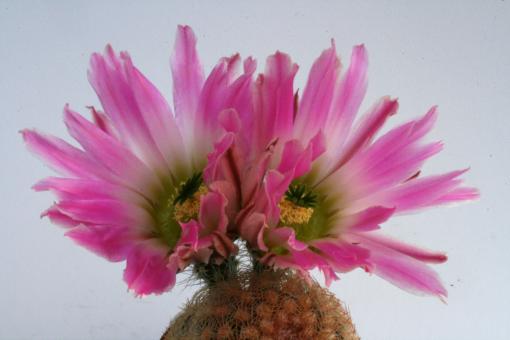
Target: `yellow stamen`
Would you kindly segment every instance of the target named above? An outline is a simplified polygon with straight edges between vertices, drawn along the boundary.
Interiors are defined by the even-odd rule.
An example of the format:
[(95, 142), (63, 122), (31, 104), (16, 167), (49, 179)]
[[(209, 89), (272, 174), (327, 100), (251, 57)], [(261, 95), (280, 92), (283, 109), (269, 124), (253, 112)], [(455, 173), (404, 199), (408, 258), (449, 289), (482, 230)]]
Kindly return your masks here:
[(193, 195), (193, 196), (187, 199), (182, 204), (180, 203), (175, 204), (174, 209), (174, 217), (176, 221), (183, 222), (187, 222), (190, 220), (198, 217), (200, 206), (200, 197), (208, 192), (206, 186), (202, 184), (199, 188)]
[(303, 207), (299, 206), (292, 202), (284, 198), (279, 204), (280, 212), (280, 219), (282, 223), (287, 225), (304, 224), (308, 223), (314, 211), (314, 209), (310, 207)]

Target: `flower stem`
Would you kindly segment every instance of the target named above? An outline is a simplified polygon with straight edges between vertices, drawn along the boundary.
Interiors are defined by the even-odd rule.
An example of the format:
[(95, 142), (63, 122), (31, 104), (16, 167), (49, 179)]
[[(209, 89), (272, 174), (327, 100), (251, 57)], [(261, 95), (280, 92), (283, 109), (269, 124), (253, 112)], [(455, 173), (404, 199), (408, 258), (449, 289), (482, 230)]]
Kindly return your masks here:
[(239, 260), (234, 256), (230, 256), (224, 261), (219, 265), (212, 263), (205, 264), (201, 263), (194, 266), (194, 272), (197, 277), (205, 282), (208, 286), (212, 286), (221, 281), (229, 280), (237, 276), (239, 272)]

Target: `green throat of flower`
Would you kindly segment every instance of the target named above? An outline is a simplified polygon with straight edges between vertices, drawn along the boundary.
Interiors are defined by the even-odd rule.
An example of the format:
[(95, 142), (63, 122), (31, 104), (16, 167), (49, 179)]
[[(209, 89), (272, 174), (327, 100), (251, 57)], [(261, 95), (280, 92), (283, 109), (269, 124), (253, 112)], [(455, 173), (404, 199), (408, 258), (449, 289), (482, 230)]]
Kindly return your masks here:
[(299, 183), (293, 183), (286, 192), (284, 198), (279, 202), (280, 214), (280, 225), (292, 227), (295, 230), (297, 239), (304, 242), (309, 241), (327, 236), (333, 224), (333, 220), (337, 214), (337, 210), (334, 209), (335, 202), (324, 195), (308, 188), (305, 184)]
[(151, 212), (154, 219), (154, 223), (155, 227), (152, 236), (160, 240), (171, 249), (175, 247), (181, 235), (181, 228), (179, 223), (189, 222), (192, 218), (197, 220), (200, 208), (200, 200), (201, 196), (207, 193), (207, 188), (203, 183), (202, 172), (194, 174), (177, 186), (168, 186), (168, 190), (163, 192), (158, 195), (156, 202), (152, 207)]

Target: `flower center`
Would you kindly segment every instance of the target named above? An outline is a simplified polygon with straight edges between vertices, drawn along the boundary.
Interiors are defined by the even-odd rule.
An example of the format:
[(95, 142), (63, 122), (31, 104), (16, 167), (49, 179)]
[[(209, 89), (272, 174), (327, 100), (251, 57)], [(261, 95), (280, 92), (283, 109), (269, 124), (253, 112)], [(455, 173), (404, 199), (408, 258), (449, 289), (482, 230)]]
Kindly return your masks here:
[(197, 190), (191, 196), (187, 198), (181, 203), (180, 202), (174, 203), (174, 217), (176, 221), (183, 222), (187, 222), (192, 219), (196, 219), (198, 217), (200, 206), (200, 197), (208, 192), (208, 191), (205, 185), (201, 184)]
[(200, 197), (207, 192), (207, 187), (203, 184), (202, 173), (196, 173), (176, 187), (169, 184), (166, 191), (160, 193), (153, 202), (150, 208), (150, 212), (154, 219), (154, 228), (151, 236), (159, 240), (172, 250), (181, 236), (181, 229), (180, 222), (187, 222), (198, 217), (200, 206)]
[(317, 196), (303, 184), (292, 184), (287, 191), (284, 198), (279, 202), (280, 214), (280, 222), (286, 225), (300, 225), (307, 224), (310, 220), (314, 212), (314, 208), (317, 203)]
[(283, 224), (288, 225), (293, 225), (295, 224), (299, 225), (308, 223), (313, 214), (314, 210), (313, 208), (300, 206), (291, 201), (287, 199), (283, 199), (279, 204), (280, 212), (280, 219)]
[(179, 222), (187, 222), (190, 220), (198, 217), (200, 206), (200, 196), (207, 193), (207, 187), (203, 184), (202, 173), (200, 172), (195, 174), (182, 183), (178, 189), (176, 194), (171, 203), (173, 206), (173, 218)]
[(305, 242), (325, 237), (329, 235), (331, 229), (334, 225), (334, 221), (340, 216), (337, 208), (338, 198), (330, 197), (324, 193), (310, 190), (304, 183), (295, 182), (289, 186), (284, 198), (279, 202), (280, 214), (280, 221), (279, 225), (293, 228), (296, 233), (296, 238), (301, 241)]

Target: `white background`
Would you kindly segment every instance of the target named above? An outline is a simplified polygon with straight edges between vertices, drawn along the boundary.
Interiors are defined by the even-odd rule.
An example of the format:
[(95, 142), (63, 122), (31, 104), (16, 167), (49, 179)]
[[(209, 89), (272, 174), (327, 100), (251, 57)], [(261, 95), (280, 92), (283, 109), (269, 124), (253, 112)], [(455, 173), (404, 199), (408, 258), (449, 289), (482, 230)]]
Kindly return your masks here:
[(510, 155), (510, 5), (508, 1), (245, 1), (195, 1), (146, 3), (142, 1), (0, 1), (0, 148), (1, 152), (0, 339), (157, 339), (170, 319), (193, 290), (181, 285), (165, 295), (139, 299), (128, 293), (121, 277), (124, 264), (112, 264), (76, 246), (63, 236), (63, 231), (37, 216), (54, 200), (50, 194), (33, 192), (29, 188), (35, 181), (53, 173), (25, 150), (18, 130), (31, 126), (59, 136), (66, 136), (61, 111), (66, 102), (85, 113), (85, 105), (99, 104), (86, 78), (89, 55), (109, 42), (116, 48), (130, 51), (135, 63), (170, 99), (171, 85), (168, 61), (177, 23), (186, 23), (193, 27), (199, 39), (199, 52), (208, 71), (220, 56), (239, 51), (244, 56), (253, 55), (262, 67), (265, 57), (277, 49), (290, 53), (300, 65), (297, 86), (302, 88), (311, 62), (334, 39), (346, 65), (353, 45), (365, 42), (370, 56), (369, 90), (363, 108), (367, 107), (380, 96), (388, 94), (400, 98), (400, 112), (390, 121), (392, 125), (423, 113), (433, 104), (439, 104), (440, 119), (432, 137), (442, 139), (447, 148), (427, 165), (425, 173), (434, 173), (470, 166), (471, 170), (465, 177), (469, 184), (481, 188), (481, 201), (453, 208), (441, 208), (392, 220), (384, 226), (388, 233), (427, 247), (447, 251), (450, 259), (446, 264), (436, 267), (449, 291), (447, 306), (434, 298), (411, 295), (360, 271), (345, 275), (330, 287), (349, 307), (362, 339), (367, 340), (424, 339), (510, 339), (510, 227), (509, 223)]

